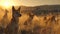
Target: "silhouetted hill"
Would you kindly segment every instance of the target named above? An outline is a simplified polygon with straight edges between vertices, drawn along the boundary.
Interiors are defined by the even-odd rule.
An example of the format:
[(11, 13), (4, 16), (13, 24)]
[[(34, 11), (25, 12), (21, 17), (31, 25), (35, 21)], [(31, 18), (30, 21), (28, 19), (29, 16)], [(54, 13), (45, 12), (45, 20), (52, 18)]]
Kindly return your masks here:
[(29, 7), (25, 6), (21, 6), (21, 12), (23, 13), (27, 13), (32, 12), (33, 14), (40, 15), (41, 13), (45, 14), (50, 13), (59, 13), (60, 11), (60, 5), (40, 5), (42, 6), (38, 6), (30, 7), (32, 6)]

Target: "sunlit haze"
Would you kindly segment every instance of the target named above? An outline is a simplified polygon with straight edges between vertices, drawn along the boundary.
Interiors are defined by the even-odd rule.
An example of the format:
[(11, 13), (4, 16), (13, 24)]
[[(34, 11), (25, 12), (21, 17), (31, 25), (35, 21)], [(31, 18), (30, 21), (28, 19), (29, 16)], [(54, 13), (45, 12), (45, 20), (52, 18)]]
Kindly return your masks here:
[(0, 6), (5, 6), (5, 8), (10, 8), (8, 7), (13, 5), (16, 6), (24, 5), (22, 6), (32, 6), (45, 5), (53, 5), (60, 4), (60, 0), (0, 0)]
[(15, 7), (18, 3), (18, 1), (14, 0), (0, 0), (0, 6), (1, 6), (7, 9), (7, 8), (11, 8), (9, 7), (14, 5)]
[(20, 5), (31, 6), (42, 5), (49, 5), (56, 4), (60, 4), (60, 0), (0, 0), (0, 5), (6, 5), (7, 2), (7, 5)]

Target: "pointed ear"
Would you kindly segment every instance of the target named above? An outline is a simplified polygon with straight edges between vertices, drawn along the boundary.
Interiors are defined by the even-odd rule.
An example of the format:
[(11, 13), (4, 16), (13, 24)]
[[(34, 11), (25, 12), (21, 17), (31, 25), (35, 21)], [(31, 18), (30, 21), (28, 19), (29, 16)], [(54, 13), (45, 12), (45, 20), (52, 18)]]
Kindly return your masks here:
[(20, 11), (21, 7), (20, 8), (19, 6), (18, 11)]
[(16, 10), (15, 9), (13, 5), (12, 7), (12, 11)]

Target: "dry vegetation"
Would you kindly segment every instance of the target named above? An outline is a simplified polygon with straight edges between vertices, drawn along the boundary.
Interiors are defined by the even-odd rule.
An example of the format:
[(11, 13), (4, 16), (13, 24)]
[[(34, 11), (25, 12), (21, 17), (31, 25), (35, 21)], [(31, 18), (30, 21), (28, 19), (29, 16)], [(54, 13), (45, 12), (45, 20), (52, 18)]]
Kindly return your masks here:
[[(39, 13), (39, 14), (36, 15), (36, 12), (31, 13), (29, 10), (31, 9), (28, 10), (29, 12), (26, 13), (24, 12), (24, 13), (21, 13), (22, 15), (21, 17), (19, 17), (19, 23), (18, 23), (18, 33), (17, 34), (60, 34), (60, 14), (57, 13), (55, 12), (52, 13), (51, 12), (47, 14), (42, 12), (41, 14), (39, 13), (40, 10), (39, 9), (37, 13)], [(5, 34), (8, 33), (8, 31), (7, 31), (7, 27), (9, 23), (11, 22), (10, 18), (8, 18), (7, 14), (8, 15), (7, 12), (4, 12), (4, 15), (3, 16), (2, 15), (0, 20), (0, 34)], [(9, 34), (16, 34), (15, 30), (13, 31), (14, 33), (11, 33), (9, 32)], [(34, 9), (34, 11), (36, 11), (37, 9)], [(14, 25), (11, 28), (13, 28)], [(6, 10), (7, 11), (7, 10)], [(32, 10), (33, 11), (33, 10)], [(43, 11), (44, 11), (44, 10)], [(14, 23), (13, 24), (14, 24)]]
[[(20, 22), (20, 29), (28, 34), (28, 32), (30, 32), (29, 34), (33, 33), (33, 34), (60, 34), (59, 32), (60, 32), (59, 28), (60, 28), (60, 18), (59, 19), (60, 15), (52, 15), (52, 14), (45, 15), (45, 16), (43, 15), (43, 16), (41, 15), (41, 16), (36, 16), (35, 14), (33, 19), (31, 19), (31, 21), (28, 21), (28, 19), (30, 19), (31, 17), (28, 18), (27, 15), (25, 15), (26, 17), (21, 18), (22, 20), (24, 20), (24, 21)], [(24, 23), (26, 23), (25, 21), (27, 20), (28, 23), (27, 23), (27, 25), (24, 25)], [(31, 24), (30, 23), (31, 22)], [(26, 17), (27, 17), (27, 18)], [(25, 19), (24, 19), (25, 18)]]

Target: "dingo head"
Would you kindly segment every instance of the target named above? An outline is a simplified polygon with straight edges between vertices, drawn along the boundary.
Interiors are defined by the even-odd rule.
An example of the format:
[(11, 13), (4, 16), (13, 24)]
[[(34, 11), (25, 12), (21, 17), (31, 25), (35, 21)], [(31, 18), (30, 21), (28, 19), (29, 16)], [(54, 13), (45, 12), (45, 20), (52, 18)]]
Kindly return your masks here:
[(20, 12), (20, 8), (21, 8), (20, 6), (17, 10), (13, 7), (15, 6), (12, 6), (12, 16), (15, 17), (20, 17), (21, 16)]

